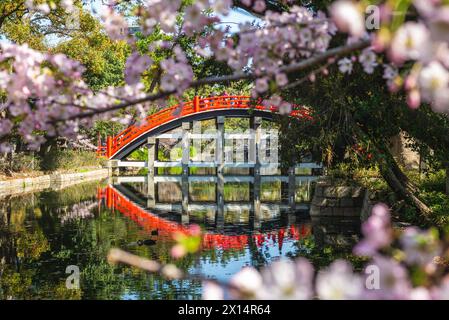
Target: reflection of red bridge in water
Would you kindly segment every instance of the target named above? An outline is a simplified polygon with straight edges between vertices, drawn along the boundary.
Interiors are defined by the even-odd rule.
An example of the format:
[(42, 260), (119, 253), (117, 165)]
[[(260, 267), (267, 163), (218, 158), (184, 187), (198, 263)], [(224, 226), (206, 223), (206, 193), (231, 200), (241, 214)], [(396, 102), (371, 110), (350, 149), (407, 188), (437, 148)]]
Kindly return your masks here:
[[(111, 186), (109, 186), (104, 189), (99, 189), (97, 197), (100, 201), (104, 199), (108, 208), (117, 210), (137, 223), (150, 233), (153, 230), (159, 230), (159, 237), (167, 239), (172, 239), (174, 234), (178, 232), (188, 234), (191, 232), (187, 226), (162, 218), (147, 211), (138, 205), (128, 199)], [(203, 233), (202, 245), (204, 249), (219, 248), (226, 250), (229, 249), (243, 249), (248, 244), (249, 240), (254, 240), (254, 243), (259, 247), (270, 241), (278, 244), (280, 250), (281, 249), (285, 238), (293, 240), (298, 240), (312, 234), (309, 226), (303, 224), (296, 226), (292, 225), (262, 234), (242, 235), (231, 235), (208, 233)]]

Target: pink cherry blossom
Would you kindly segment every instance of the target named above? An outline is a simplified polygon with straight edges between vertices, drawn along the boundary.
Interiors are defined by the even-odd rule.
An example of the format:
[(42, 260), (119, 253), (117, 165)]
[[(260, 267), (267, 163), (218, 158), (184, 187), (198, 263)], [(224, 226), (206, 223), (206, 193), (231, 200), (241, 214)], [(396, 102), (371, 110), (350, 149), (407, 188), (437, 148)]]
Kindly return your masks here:
[(214, 282), (210, 281), (205, 281), (204, 283), (203, 281), (202, 295), (202, 299), (205, 300), (223, 300), (225, 296), (225, 292), (223, 288), (221, 286)]
[(125, 71), (125, 80), (129, 85), (133, 85), (138, 83), (143, 72), (148, 69), (151, 64), (152, 64), (152, 60), (146, 55), (141, 55), (137, 52), (133, 52), (128, 58), (126, 62)]
[(432, 299), (445, 300), (449, 300), (449, 277), (447, 274), (440, 282), (438, 287), (433, 287), (431, 291), (431, 297)]
[(392, 299), (396, 300), (409, 299), (412, 287), (408, 277), (408, 273), (404, 266), (403, 266), (391, 258), (387, 258), (379, 255), (376, 255), (370, 264), (376, 266), (379, 271), (379, 287), (371, 289), (365, 291), (366, 298), (371, 299)]
[(408, 264), (421, 266), (426, 267), (430, 264), (432, 264), (435, 258), (436, 257), (441, 254), (442, 250), (440, 246), (438, 236), (435, 231), (427, 230), (429, 231), (421, 231), (414, 227), (409, 227), (401, 234), (400, 241), (406, 257), (405, 260)]
[(281, 87), (286, 85), (287, 83), (288, 85), (288, 79), (285, 73), (278, 73), (275, 78), (276, 80), (277, 85)]
[(449, 111), (449, 90), (447, 87), (446, 89), (440, 90), (435, 93), (434, 100), (432, 104), (432, 108), (435, 112), (446, 113)]
[(412, 109), (417, 109), (421, 104), (421, 95), (419, 91), (420, 90), (414, 89), (412, 90), (410, 90), (407, 94), (407, 102), (408, 106)]
[(410, 292), (409, 299), (412, 300), (430, 300), (431, 298), (431, 293), (427, 288), (423, 287), (416, 287), (418, 288), (413, 288)]
[(128, 31), (128, 24), (124, 17), (120, 14), (116, 12), (113, 8), (109, 8), (104, 10), (102, 14), (102, 18), (104, 22), (104, 26), (106, 31), (110, 37), (114, 40), (122, 40), (126, 38)]
[(369, 48), (364, 50), (363, 50), (362, 54), (359, 57), (359, 61), (362, 65), (364, 70), (367, 74), (371, 74), (375, 71), (374, 70), (378, 65), (377, 61), (377, 57), (375, 53)]
[(255, 268), (251, 267), (244, 267), (243, 269), (233, 276), (230, 282), (231, 285), (239, 289), (240, 293), (245, 297), (250, 297), (254, 298), (257, 294), (261, 288), (263, 284), (263, 280), (261, 275)]
[(361, 37), (365, 32), (365, 21), (363, 16), (361, 12), (355, 3), (351, 1), (347, 0), (340, 0), (333, 3), (330, 8), (331, 16), (336, 25), (341, 32), (346, 32), (355, 37)]
[(320, 299), (329, 300), (356, 299), (361, 299), (364, 288), (361, 276), (354, 273), (351, 265), (347, 261), (341, 260), (336, 260), (327, 268), (319, 272), (317, 276), (316, 285), (317, 294)]
[(339, 69), (341, 73), (347, 74), (351, 74), (353, 69), (353, 61), (347, 58), (344, 58), (338, 61), (338, 63)]
[(362, 226), (362, 232), (364, 237), (354, 248), (354, 254), (370, 256), (375, 254), (380, 249), (390, 244), (392, 240), (392, 232), (390, 224), (390, 220), (389, 209), (383, 204), (377, 204), (373, 207), (371, 216), (368, 219)]
[(438, 92), (443, 91), (448, 89), (449, 83), (449, 71), (445, 68), (440, 63), (436, 61), (432, 61), (420, 71), (418, 81), (419, 86), (423, 99), (428, 102), (432, 102), (438, 93)]
[(397, 64), (401, 64), (408, 60), (420, 60), (429, 59), (431, 44), (429, 29), (423, 24), (418, 22), (407, 22), (401, 26), (395, 34), (390, 47), (390, 57), (392, 61)]
[(184, 246), (180, 244), (174, 245), (171, 249), (170, 253), (172, 257), (178, 259), (184, 257), (187, 253), (187, 252)]
[(311, 299), (313, 295), (313, 283), (314, 269), (310, 262), (303, 258), (300, 258), (295, 261), (283, 260), (274, 262), (267, 268), (262, 271), (263, 286), (256, 294), (257, 299), (289, 299), (302, 300)]
[(256, 88), (255, 88), (257, 92), (263, 93), (263, 92), (267, 91), (269, 87), (268, 84), (268, 79), (266, 78), (259, 78), (261, 79), (257, 79), (255, 84)]
[(413, 4), (420, 14), (424, 17), (429, 17), (434, 13), (436, 9), (436, 5), (439, 4), (441, 0), (413, 0)]
[(266, 6), (265, 1), (261, 0), (256, 0), (253, 7), (253, 10), (260, 13), (264, 11), (266, 8)]
[(434, 41), (449, 42), (449, 5), (438, 8), (432, 15), (429, 20), (429, 27), (431, 34), (431, 36)]

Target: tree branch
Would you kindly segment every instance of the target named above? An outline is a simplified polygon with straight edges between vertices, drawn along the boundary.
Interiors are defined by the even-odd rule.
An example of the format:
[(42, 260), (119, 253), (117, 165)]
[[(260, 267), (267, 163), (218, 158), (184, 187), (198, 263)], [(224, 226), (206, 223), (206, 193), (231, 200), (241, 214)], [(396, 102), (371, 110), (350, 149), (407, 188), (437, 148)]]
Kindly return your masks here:
[[(364, 49), (370, 45), (370, 40), (360, 40), (360, 41), (350, 44), (338, 47), (317, 55), (308, 59), (279, 68), (279, 72), (290, 73), (301, 71), (309, 68), (333, 58), (337, 58), (358, 50)], [(87, 118), (92, 117), (98, 114), (114, 111), (127, 108), (131, 106), (164, 98), (176, 93), (176, 90), (160, 92), (132, 101), (122, 103), (94, 111), (83, 113), (65, 118), (56, 119), (51, 122), (55, 123), (63, 121)], [(232, 82), (242, 80), (253, 80), (271, 75), (267, 73), (262, 73), (256, 76), (256, 75), (252, 73), (238, 72), (231, 75), (210, 77), (198, 80), (192, 82), (189, 87), (192, 88), (219, 83), (228, 82)]]

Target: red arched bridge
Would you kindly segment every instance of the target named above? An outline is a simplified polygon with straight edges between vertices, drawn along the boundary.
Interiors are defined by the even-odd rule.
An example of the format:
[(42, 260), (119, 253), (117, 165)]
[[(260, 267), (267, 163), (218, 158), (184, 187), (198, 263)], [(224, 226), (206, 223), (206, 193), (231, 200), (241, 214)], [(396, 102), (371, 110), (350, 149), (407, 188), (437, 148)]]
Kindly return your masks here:
[[(160, 182), (176, 182), (182, 185), (182, 205), (184, 214), (188, 212), (189, 182), (217, 182), (216, 197), (219, 208), (223, 208), (224, 194), (224, 186), (225, 182), (248, 183), (252, 184), (252, 195), (257, 213), (260, 206), (260, 192), (262, 182), (279, 181), (288, 186), (288, 200), (290, 208), (295, 211), (295, 196), (298, 184), (309, 184), (318, 173), (312, 169), (322, 168), (320, 164), (310, 162), (297, 164), (289, 168), (288, 175), (283, 176), (279, 175), (278, 147), (278, 134), (276, 130), (266, 131), (262, 126), (262, 119), (272, 121), (275, 114), (279, 111), (277, 107), (267, 107), (252, 103), (248, 96), (217, 96), (204, 98), (195, 97), (192, 101), (166, 108), (149, 116), (138, 124), (129, 127), (113, 137), (107, 137), (106, 145), (99, 143), (98, 154), (109, 159), (108, 165), (113, 175), (119, 172), (119, 167), (135, 167), (148, 168), (147, 180), (149, 199), (154, 199), (154, 185)], [(182, 155), (179, 160), (159, 161), (158, 145), (161, 139), (168, 139), (178, 141)], [(249, 118), (250, 127), (244, 132), (225, 132), (224, 124), (226, 117)], [(216, 128), (210, 132), (196, 132), (195, 123), (208, 119), (215, 119)], [(135, 150), (145, 145), (149, 153), (145, 160), (127, 161), (127, 157)], [(289, 115), (299, 119), (312, 120), (309, 109), (295, 106)], [(158, 175), (157, 168), (182, 168), (177, 175), (164, 176)], [(193, 172), (199, 168), (207, 168), (208, 172), (216, 172), (211, 176), (197, 175)], [(200, 158), (191, 155), (191, 150), (199, 151)], [(236, 176), (228, 175), (233, 170), (239, 171), (240, 175)], [(211, 148), (205, 151), (203, 142), (207, 142)], [(248, 176), (243, 176), (244, 172), (250, 172)], [(138, 181), (144, 177), (136, 177)], [(303, 172), (308, 170), (306, 177)]]
[[(124, 159), (131, 153), (146, 143), (148, 138), (168, 131), (181, 126), (183, 122), (189, 122), (221, 117), (256, 117), (272, 120), (273, 114), (278, 112), (278, 108), (273, 106), (268, 108), (264, 106), (252, 103), (249, 96), (231, 96), (226, 95), (204, 98), (196, 97), (191, 101), (169, 107), (161, 110), (149, 116), (139, 124), (130, 126), (113, 137), (107, 136), (106, 146), (99, 141), (97, 152), (99, 156), (105, 157), (111, 160), (120, 160)], [(290, 115), (295, 117), (302, 118), (311, 119), (309, 111), (303, 107), (295, 107)]]

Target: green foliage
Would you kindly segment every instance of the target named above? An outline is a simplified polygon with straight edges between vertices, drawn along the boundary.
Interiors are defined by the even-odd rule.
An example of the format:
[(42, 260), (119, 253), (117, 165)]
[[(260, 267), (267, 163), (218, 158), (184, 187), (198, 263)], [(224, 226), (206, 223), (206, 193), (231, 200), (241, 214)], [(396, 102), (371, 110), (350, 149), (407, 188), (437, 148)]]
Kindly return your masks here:
[(35, 156), (27, 154), (21, 153), (15, 153), (6, 158), (0, 159), (0, 172), (6, 173), (17, 172), (29, 172), (35, 169), (39, 164), (39, 160)]
[[(446, 176), (444, 170), (440, 170), (436, 171), (432, 171), (428, 172), (424, 175), (420, 175), (417, 173), (411, 174), (412, 181), (418, 186), (419, 191), (419, 195), (432, 210), (432, 214), (429, 218), (430, 222), (426, 224), (428, 225), (432, 224), (440, 228), (445, 228), (449, 227), (449, 197), (445, 192), (445, 182)], [(398, 211), (400, 218), (404, 221), (416, 224), (421, 224), (423, 223), (421, 218), (415, 209), (403, 203), (399, 207)], [(390, 203), (398, 203), (398, 200), (390, 193), (391, 198), (386, 200)]]
[[(81, 0), (74, 1), (79, 11), (79, 28), (74, 28), (66, 25), (67, 21), (71, 21), (65, 11), (59, 7), (48, 15), (43, 15), (39, 13), (29, 14), (24, 0), (14, 1), (6, 0), (0, 2), (0, 36), (16, 43), (26, 43), (32, 48), (46, 52), (57, 53), (62, 53), (82, 63), (85, 68), (83, 77), (86, 82), (93, 90), (97, 91), (108, 86), (119, 86), (124, 84), (124, 69), (126, 58), (130, 51), (128, 44), (123, 41), (112, 41), (104, 31), (100, 21), (91, 14), (89, 10), (84, 8)], [(106, 121), (98, 123), (93, 129), (81, 129), (81, 133), (87, 134), (95, 143), (99, 132), (102, 137), (114, 134), (123, 129), (123, 126)], [(15, 144), (20, 144), (14, 137), (10, 143)], [(52, 1), (57, 5), (61, 0)]]
[(103, 160), (99, 159), (94, 151), (84, 151), (70, 150), (66, 149), (62, 150), (57, 148), (53, 148), (41, 159), (40, 164), (41, 169), (45, 171), (50, 171), (61, 170), (70, 171), (77, 170), (88, 167), (95, 167), (97, 168), (102, 165)]
[[(62, 0), (52, 0), (58, 7), (49, 14), (33, 13), (32, 15), (26, 5), (26, 0), (2, 0), (0, 3), (0, 36), (17, 43), (26, 43), (31, 47), (38, 50), (45, 50), (48, 46), (47, 44), (48, 36), (69, 36), (74, 33), (70, 26), (66, 25), (69, 17), (68, 13), (59, 5)], [(74, 2), (81, 10), (82, 6), (81, 0), (75, 0)]]
[(420, 194), (423, 199), (429, 206), (432, 210), (432, 215), (431, 219), (435, 225), (440, 226), (447, 226), (449, 223), (449, 196), (448, 196), (442, 192), (434, 191), (424, 191)]
[(135, 150), (130, 154), (128, 158), (132, 160), (148, 161), (148, 149), (144, 147), (145, 148), (140, 148)]
[(428, 172), (426, 173), (424, 178), (419, 181), (419, 177), (415, 178), (418, 182), (420, 186), (423, 190), (427, 190), (432, 191), (443, 193), (447, 190), (445, 188), (446, 178), (446, 174), (444, 170), (436, 170), (438, 171), (434, 171)]
[(229, 182), (225, 184), (224, 193), (224, 197), (225, 201), (249, 201), (250, 199), (250, 190), (249, 185), (248, 183), (234, 182)]

